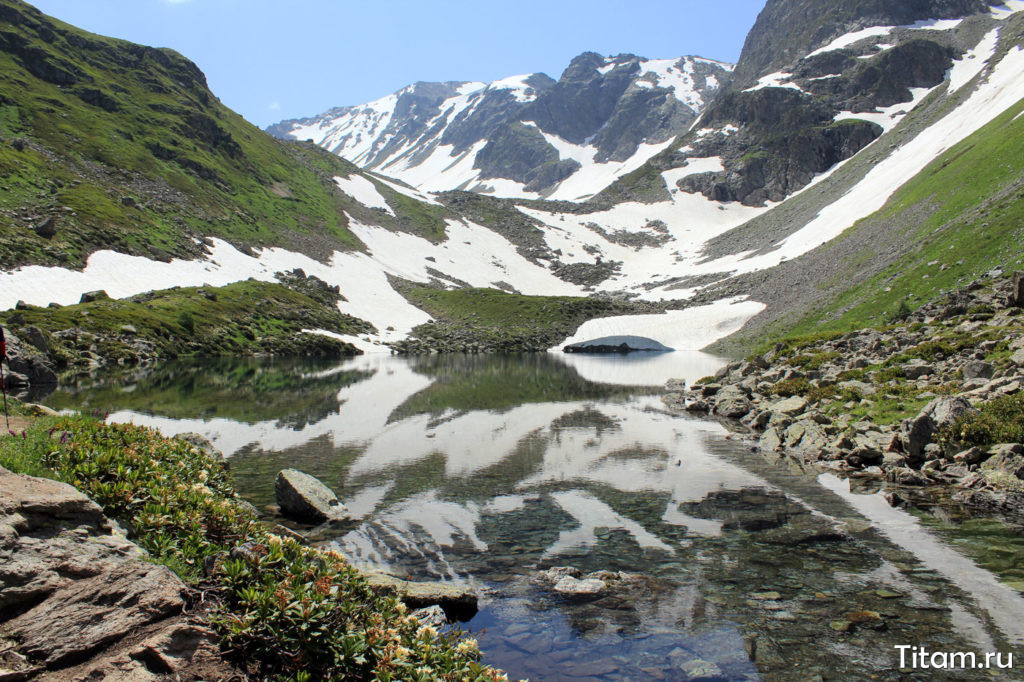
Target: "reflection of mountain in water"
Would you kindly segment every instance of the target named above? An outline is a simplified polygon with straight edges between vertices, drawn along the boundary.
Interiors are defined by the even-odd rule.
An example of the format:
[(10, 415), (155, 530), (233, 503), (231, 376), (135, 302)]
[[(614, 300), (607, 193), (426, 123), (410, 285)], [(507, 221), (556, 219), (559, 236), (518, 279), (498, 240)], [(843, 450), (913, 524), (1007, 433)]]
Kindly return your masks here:
[[(532, 678), (636, 679), (650, 675), (674, 679), (705, 664), (726, 679), (774, 678), (798, 668), (811, 676), (853, 678), (893, 667), (893, 646), (911, 641), (949, 650), (996, 651), (1024, 640), (1024, 599), (930, 533), (911, 515), (889, 509), (879, 495), (852, 495), (846, 482), (786, 470), (727, 440), (723, 425), (667, 412), (654, 390), (591, 383), (556, 358), (396, 358), (367, 356), (335, 366), (295, 366), (290, 384), (282, 366), (237, 369), (238, 391), (233, 393), (227, 379), (205, 381), (202, 369), (166, 371), (122, 394), (106, 388), (80, 394), (97, 409), (120, 408), (115, 417), (158, 426), (166, 433), (201, 431), (232, 457), (232, 470), (244, 494), (260, 506), (271, 502), (274, 474), (295, 465), (332, 485), (360, 520), (333, 541), (357, 563), (381, 565), (409, 577), (470, 580), (486, 590), (483, 610), (471, 627), (488, 629), (480, 637), (491, 662)], [(568, 601), (534, 582), (538, 570), (562, 565), (643, 575), (590, 602)], [(313, 418), (289, 419), (288, 399)], [(266, 398), (260, 406), (213, 406)], [(227, 419), (231, 409), (257, 419)]]
[(325, 367), (324, 361), (292, 358), (210, 358), (186, 361), (172, 361), (152, 367), (137, 368), (98, 380), (82, 379), (71, 385), (64, 385), (45, 402), (56, 409), (97, 409), (141, 412), (176, 419), (221, 419), (250, 423), (272, 420), (286, 428), (299, 429), (322, 420), (338, 408), (330, 400), (340, 387), (360, 382), (371, 376), (366, 370), (354, 367), (340, 372), (317, 373), (317, 369)]

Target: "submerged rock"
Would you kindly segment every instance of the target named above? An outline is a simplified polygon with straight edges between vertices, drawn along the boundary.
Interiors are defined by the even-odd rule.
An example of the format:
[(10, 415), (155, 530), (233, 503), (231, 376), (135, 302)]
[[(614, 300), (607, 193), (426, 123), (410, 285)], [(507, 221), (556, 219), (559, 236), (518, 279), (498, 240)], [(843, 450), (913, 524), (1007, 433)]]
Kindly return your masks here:
[(409, 581), (377, 571), (373, 571), (363, 574), (370, 585), (392, 591), (410, 608), (421, 609), (433, 606), (439, 606), (450, 620), (468, 621), (478, 611), (478, 595), (468, 586), (445, 582), (419, 582)]
[(603, 580), (597, 579), (580, 579), (567, 575), (559, 580), (553, 587), (554, 591), (564, 595), (581, 597), (584, 596), (598, 596), (604, 593), (607, 589), (607, 585)]
[(285, 469), (280, 472), (275, 481), (275, 498), (283, 515), (296, 521), (316, 524), (334, 521), (342, 521), (349, 518), (348, 510), (345, 506), (329, 488), (316, 478), (295, 469)]

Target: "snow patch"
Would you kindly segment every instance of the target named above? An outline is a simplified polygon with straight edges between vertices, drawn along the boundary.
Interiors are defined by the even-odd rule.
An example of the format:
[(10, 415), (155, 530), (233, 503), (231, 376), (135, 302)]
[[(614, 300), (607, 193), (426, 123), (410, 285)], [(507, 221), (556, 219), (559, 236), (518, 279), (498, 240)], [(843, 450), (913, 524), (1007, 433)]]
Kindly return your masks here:
[(1024, 0), (1005, 0), (1001, 5), (991, 7), (991, 16), (998, 20), (1004, 20), (1016, 13), (1024, 11)]
[(817, 49), (808, 54), (804, 59), (807, 59), (825, 53), (843, 49), (860, 41), (872, 37), (889, 35), (895, 27), (891, 26), (875, 26), (848, 33), (834, 40), (825, 46)]
[(956, 92), (973, 79), (983, 70), (986, 64), (994, 55), (998, 44), (1000, 29), (996, 28), (986, 34), (976, 47), (968, 52), (959, 60), (955, 61), (947, 76), (949, 81), (948, 94), (952, 94)]
[(334, 181), (343, 192), (351, 196), (358, 202), (369, 208), (376, 208), (385, 210), (389, 215), (395, 216), (394, 212), (387, 203), (385, 199), (379, 192), (373, 182), (360, 175), (353, 175), (347, 178), (335, 177)]
[(833, 119), (837, 121), (846, 120), (863, 120), (875, 123), (883, 128), (886, 133), (896, 127), (908, 113), (912, 111), (931, 93), (934, 88), (911, 88), (912, 101), (904, 103), (899, 103), (886, 107), (878, 108), (873, 112), (839, 112)]
[(789, 81), (793, 78), (793, 73), (783, 72), (775, 72), (762, 77), (757, 84), (743, 91), (750, 92), (766, 88), (786, 88), (804, 92), (800, 86)]
[(565, 346), (581, 343), (608, 336), (635, 335), (652, 339), (678, 351), (694, 351), (699, 350), (741, 329), (748, 320), (765, 309), (765, 304), (753, 301), (742, 301), (734, 299), (720, 301), (710, 305), (667, 312), (663, 314), (622, 316), (595, 319), (585, 322), (575, 334), (551, 350), (559, 350)]

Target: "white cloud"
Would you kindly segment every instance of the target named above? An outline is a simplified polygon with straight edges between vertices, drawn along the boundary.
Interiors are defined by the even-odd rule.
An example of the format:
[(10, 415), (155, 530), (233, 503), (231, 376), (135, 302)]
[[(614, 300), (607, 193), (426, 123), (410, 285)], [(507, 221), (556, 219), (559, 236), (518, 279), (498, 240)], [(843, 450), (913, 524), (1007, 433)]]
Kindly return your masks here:
[[(281, 109), (281, 105), (279, 101), (275, 101), (268, 104), (268, 109), (272, 111), (277, 111)], [(174, 2), (179, 2), (186, 1), (188, 0), (170, 0)]]

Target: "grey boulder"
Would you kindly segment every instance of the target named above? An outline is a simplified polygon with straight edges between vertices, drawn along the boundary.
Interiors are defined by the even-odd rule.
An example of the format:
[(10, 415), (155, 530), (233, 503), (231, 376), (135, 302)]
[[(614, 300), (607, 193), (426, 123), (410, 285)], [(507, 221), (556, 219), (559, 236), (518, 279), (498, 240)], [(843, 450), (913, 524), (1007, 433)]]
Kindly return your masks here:
[(316, 478), (295, 469), (284, 469), (278, 475), (275, 482), (275, 497), (283, 515), (296, 521), (310, 523), (321, 523), (346, 520), (350, 517), (347, 508), (328, 487)]

